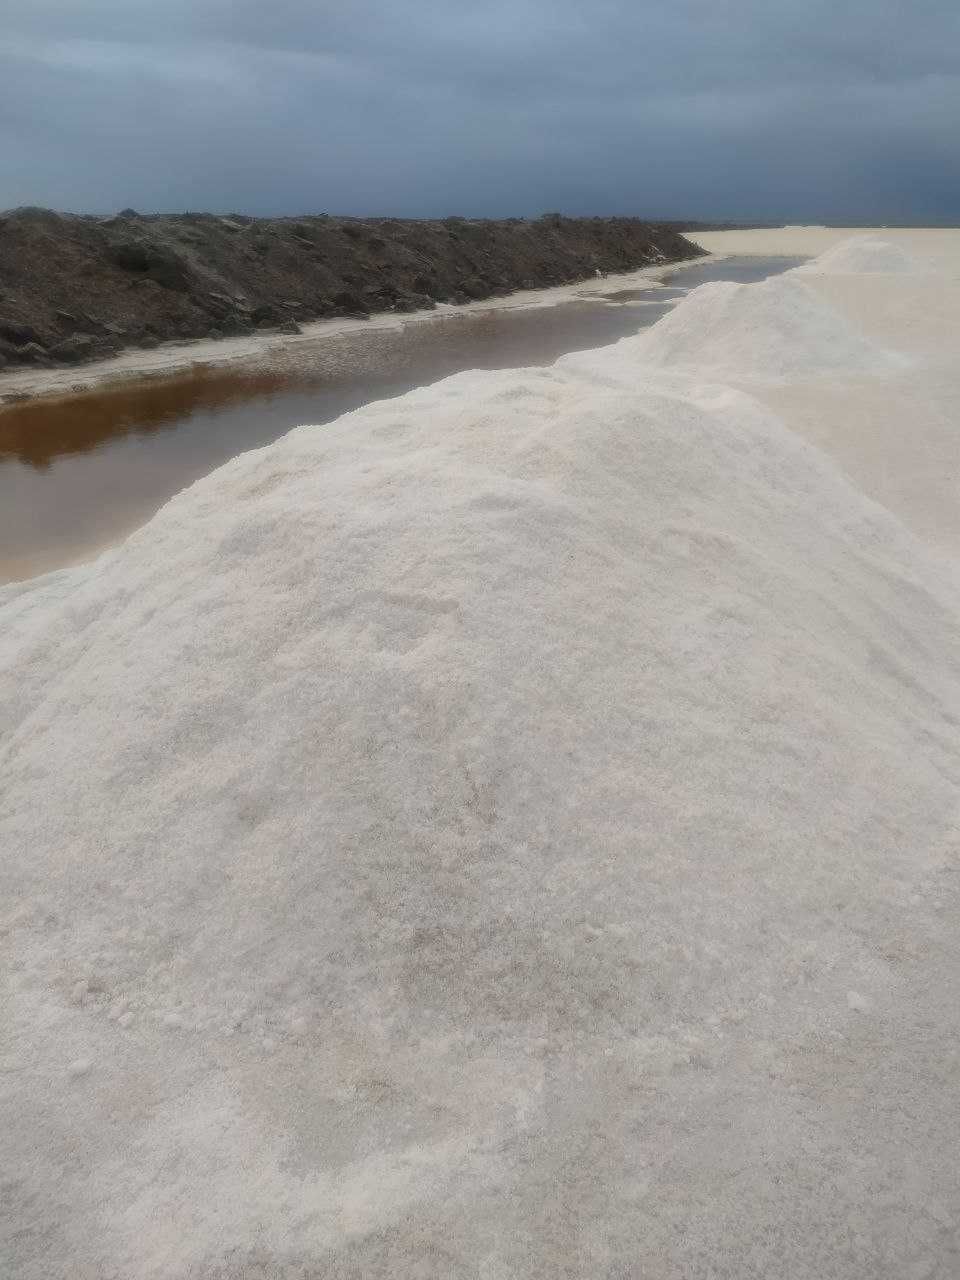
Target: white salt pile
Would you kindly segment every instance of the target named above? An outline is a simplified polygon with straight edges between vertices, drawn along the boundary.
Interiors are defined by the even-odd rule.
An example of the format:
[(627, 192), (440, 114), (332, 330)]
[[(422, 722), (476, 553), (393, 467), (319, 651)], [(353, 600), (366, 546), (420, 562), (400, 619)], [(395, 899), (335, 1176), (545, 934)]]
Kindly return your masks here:
[(803, 282), (787, 274), (751, 286), (718, 281), (692, 291), (662, 321), (635, 340), (638, 360), (668, 369), (696, 368), (699, 373), (742, 380), (808, 378), (814, 376), (884, 372), (902, 365), (902, 360), (872, 343), (852, 327), (841, 314)]
[[(671, 393), (599, 386), (585, 367), (461, 375), (240, 457), (172, 500), (145, 529), (93, 565), (0, 594), (0, 804), (6, 980), (0, 1081), (6, 1274), (20, 1279), (214, 1280), (291, 1277), (516, 1278), (729, 1275), (804, 1280), (948, 1275), (959, 1212), (957, 806), (960, 771), (960, 584), (955, 573), (751, 398), (675, 379)], [(684, 304), (718, 369), (739, 350), (748, 372), (784, 373), (786, 338), (798, 337), (795, 371), (884, 367), (873, 347), (829, 321), (834, 356), (803, 326), (817, 300), (794, 283), (709, 292)], [(669, 364), (695, 352), (673, 318), (650, 346)], [(754, 298), (756, 347), (744, 343)]]
[[(835, 307), (792, 272), (749, 285), (726, 282), (708, 283), (694, 290), (654, 326), (597, 352), (579, 352), (561, 358), (557, 366), (581, 377), (625, 387), (636, 386), (638, 370), (643, 370), (648, 384), (655, 373), (738, 382), (783, 382), (827, 376), (842, 377), (887, 373), (902, 369), (907, 362), (902, 355), (882, 348), (859, 332)], [(662, 379), (655, 379), (658, 386), (666, 386)]]
[(870, 236), (848, 238), (809, 262), (793, 270), (797, 273), (823, 275), (860, 274), (917, 274), (924, 270), (923, 265), (911, 254), (901, 246), (879, 238)]

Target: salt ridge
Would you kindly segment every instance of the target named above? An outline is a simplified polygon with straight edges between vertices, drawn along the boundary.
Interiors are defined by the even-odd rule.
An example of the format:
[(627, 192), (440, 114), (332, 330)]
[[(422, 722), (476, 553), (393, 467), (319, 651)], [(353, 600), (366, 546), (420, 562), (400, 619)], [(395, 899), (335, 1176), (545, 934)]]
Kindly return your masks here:
[(909, 1158), (914, 1190), (944, 1218), (960, 1207), (945, 1181), (959, 1138), (951, 1090), (936, 1073), (959, 1032), (955, 998), (930, 973), (957, 972), (955, 862), (960, 751), (960, 591), (955, 573), (756, 401), (715, 377), (883, 376), (887, 358), (800, 282), (699, 289), (644, 338), (543, 369), (464, 374), (241, 456), (172, 500), (146, 528), (91, 566), (0, 593), (0, 828), (8, 973), (0, 1118), (16, 1183), (7, 1202), (14, 1277), (228, 1278), (301, 1275), (469, 1277), (510, 1276), (613, 1274), (618, 1266), (690, 1271), (710, 1256), (732, 1272), (807, 1280), (868, 1274), (845, 1260), (852, 1221), (904, 1275), (919, 1246), (886, 1232)]
[(924, 270), (923, 263), (900, 246), (873, 236), (850, 237), (809, 262), (793, 270), (795, 274), (828, 275), (862, 275), (875, 274), (904, 275), (917, 274)]
[(558, 367), (585, 378), (631, 388), (642, 371), (648, 385), (670, 386), (670, 379), (706, 378), (737, 383), (785, 382), (826, 377), (848, 377), (899, 372), (910, 364), (903, 355), (884, 349), (865, 337), (836, 308), (793, 271), (756, 284), (708, 283), (693, 290), (653, 327), (596, 352), (579, 352), (560, 358)]
[(882, 350), (862, 335), (833, 307), (804, 283), (786, 274), (752, 286), (719, 281), (696, 288), (659, 323), (636, 339), (635, 356), (640, 363), (671, 369), (696, 369), (698, 374), (737, 380), (778, 380), (882, 372), (901, 367), (903, 362), (896, 354)]

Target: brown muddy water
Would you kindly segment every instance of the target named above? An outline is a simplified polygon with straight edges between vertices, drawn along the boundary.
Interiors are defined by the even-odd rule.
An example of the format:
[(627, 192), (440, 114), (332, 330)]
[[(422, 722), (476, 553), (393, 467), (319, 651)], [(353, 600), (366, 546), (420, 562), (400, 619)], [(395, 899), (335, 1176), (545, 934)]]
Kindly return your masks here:
[(324, 424), (371, 400), (395, 396), (462, 370), (548, 364), (564, 353), (606, 345), (656, 322), (687, 290), (709, 280), (756, 281), (799, 264), (802, 259), (752, 257), (693, 263), (670, 274), (667, 288), (630, 288), (547, 306), (455, 313), (409, 322), (401, 328), (354, 331), (282, 348), (256, 366), (196, 367), (185, 375), (91, 391), (68, 399), (33, 401), (0, 409), (0, 583), (19, 580), (89, 558), (146, 522), (173, 494), (240, 452), (267, 444), (301, 423)]

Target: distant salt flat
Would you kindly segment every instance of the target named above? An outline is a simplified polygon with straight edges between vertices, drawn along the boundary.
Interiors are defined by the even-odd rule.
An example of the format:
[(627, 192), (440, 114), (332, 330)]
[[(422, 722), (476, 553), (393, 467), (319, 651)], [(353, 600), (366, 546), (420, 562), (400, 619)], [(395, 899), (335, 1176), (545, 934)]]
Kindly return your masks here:
[(876, 235), (862, 235), (843, 241), (795, 270), (801, 274), (834, 275), (917, 275), (927, 269), (924, 263), (902, 246), (883, 239)]
[(817, 257), (841, 246), (849, 248), (864, 239), (878, 241), (915, 256), (919, 263), (936, 263), (942, 268), (957, 268), (957, 229), (949, 228), (912, 229), (890, 228), (836, 228), (798, 225), (775, 228), (691, 233), (690, 238), (712, 253), (772, 255), (777, 254)]
[(547, 367), (463, 373), (242, 455), (178, 494), (139, 532), (92, 564), (0, 592), (0, 855), (4, 892), (0, 1129), (4, 1134), (3, 1258), (15, 1279), (237, 1280), (312, 1276), (462, 1278), (751, 1276), (795, 1280), (952, 1276), (960, 1198), (956, 1049), (960, 1035), (960, 534), (956, 521), (960, 233), (891, 233), (867, 256), (910, 269), (869, 271), (846, 231), (787, 229), (702, 238), (714, 251), (835, 255), (760, 285), (703, 285), (645, 333)]

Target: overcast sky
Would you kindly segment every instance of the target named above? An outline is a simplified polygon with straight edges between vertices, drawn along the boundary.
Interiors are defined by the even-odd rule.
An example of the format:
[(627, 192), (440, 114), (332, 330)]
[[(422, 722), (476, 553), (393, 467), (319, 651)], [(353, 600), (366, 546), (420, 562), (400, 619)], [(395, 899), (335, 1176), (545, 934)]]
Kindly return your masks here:
[(0, 208), (33, 203), (74, 210), (233, 210), (255, 213), (334, 212), (408, 215), (532, 215), (548, 210), (693, 218), (960, 220), (960, 0), (334, 0), (0, 0)]

